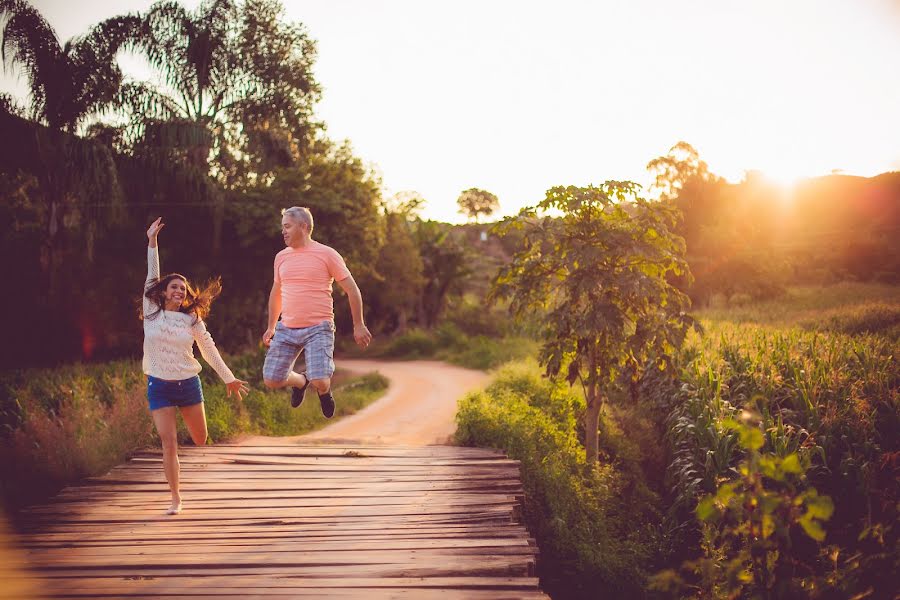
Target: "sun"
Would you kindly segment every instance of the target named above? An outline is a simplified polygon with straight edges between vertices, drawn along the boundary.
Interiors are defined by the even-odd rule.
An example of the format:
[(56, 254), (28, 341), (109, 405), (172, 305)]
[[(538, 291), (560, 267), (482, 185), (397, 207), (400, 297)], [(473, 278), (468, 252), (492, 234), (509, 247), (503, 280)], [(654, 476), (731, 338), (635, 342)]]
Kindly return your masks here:
[(784, 168), (773, 168), (771, 167), (761, 171), (762, 178), (785, 191), (790, 191), (796, 188), (803, 181), (811, 177), (807, 174), (800, 174), (795, 170)]

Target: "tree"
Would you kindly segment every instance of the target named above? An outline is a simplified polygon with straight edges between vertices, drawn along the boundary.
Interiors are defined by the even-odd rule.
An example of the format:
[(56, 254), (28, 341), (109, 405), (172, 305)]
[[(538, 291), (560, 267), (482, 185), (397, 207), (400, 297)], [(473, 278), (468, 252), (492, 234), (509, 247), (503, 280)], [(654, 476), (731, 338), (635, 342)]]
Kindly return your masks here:
[(123, 80), (123, 76), (115, 59), (118, 52), (139, 28), (141, 19), (134, 15), (111, 18), (93, 27), (86, 35), (70, 40), (62, 47), (53, 28), (35, 8), (23, 0), (0, 0), (0, 21), (6, 21), (1, 33), (0, 53), (4, 63), (20, 70), (28, 82), (30, 99), (30, 118), (44, 123), (52, 130), (73, 133), (88, 119), (112, 107)]
[(499, 207), (499, 201), (496, 195), (481, 189), (476, 188), (472, 188), (462, 192), (457, 201), (460, 208), (459, 212), (467, 215), (472, 219), (478, 222), (480, 215), (488, 216), (496, 211)]
[(165, 85), (160, 90), (139, 82), (125, 86), (120, 101), (132, 111), (131, 137), (178, 152), (203, 172), (209, 172), (228, 188), (270, 178), (278, 168), (290, 166), (308, 149), (319, 126), (312, 121), (312, 108), (321, 93), (311, 69), (316, 55), (315, 45), (301, 25), (284, 22), (282, 5), (276, 0), (247, 0), (239, 6), (234, 0), (212, 0), (203, 3), (192, 13), (173, 0), (163, 0), (153, 5), (144, 18), (143, 28), (133, 41), (163, 77)]
[(472, 272), (470, 264), (471, 258), (467, 247), (451, 234), (450, 227), (438, 222), (418, 220), (414, 232), (423, 264), (423, 273), (425, 281), (420, 301), (418, 321), (424, 327), (433, 328), (445, 307), (447, 298)]
[(394, 317), (397, 332), (401, 333), (406, 329), (409, 317), (418, 307), (425, 282), (423, 261), (411, 233), (411, 226), (406, 214), (402, 212), (389, 212), (385, 215), (386, 233), (386, 242), (382, 247), (376, 265), (378, 273), (386, 279), (386, 284), (382, 285), (375, 291), (382, 319), (387, 313)]
[[(494, 283), (490, 299), (510, 299), (509, 311), (517, 318), (534, 317), (542, 323), (540, 361), (549, 377), (557, 377), (563, 370), (570, 384), (581, 381), (588, 406), (583, 420), (587, 462), (597, 461), (599, 417), (604, 401), (625, 372), (637, 377), (647, 365), (667, 369), (674, 349), (680, 345), (694, 320), (685, 313), (690, 300), (667, 281), (670, 276), (687, 274), (683, 240), (672, 232), (678, 213), (666, 204), (649, 202), (638, 196), (636, 183), (608, 181), (597, 187), (555, 187), (538, 206), (523, 209), (517, 218), (506, 221), (500, 228), (524, 230), (523, 245), (509, 266), (503, 268)], [(550, 211), (562, 215), (555, 218), (539, 215), (539, 211)]]
[[(111, 18), (93, 27), (84, 36), (73, 38), (61, 46), (53, 28), (33, 6), (23, 0), (0, 0), (0, 21), (6, 21), (0, 33), (0, 51), (4, 64), (18, 70), (27, 79), (29, 90), (28, 117), (47, 126), (46, 130), (38, 129), (35, 134), (40, 140), (40, 161), (43, 165), (39, 172), (40, 187), (47, 204), (42, 266), (47, 274), (46, 290), (52, 295), (61, 242), (60, 237), (67, 222), (82, 221), (89, 261), (93, 258), (93, 240), (101, 214), (114, 217), (116, 211), (97, 211), (97, 203), (116, 203), (120, 199), (112, 156), (102, 145), (77, 140), (74, 135), (88, 120), (111, 108), (124, 80), (115, 56), (129, 41), (140, 26), (140, 19), (134, 15)], [(4, 112), (13, 116), (18, 111), (6, 101)], [(6, 128), (8, 144), (14, 138)]]
[(651, 160), (646, 167), (655, 177), (654, 187), (659, 190), (661, 199), (670, 200), (677, 198), (686, 185), (693, 180), (706, 181), (713, 181), (719, 178), (709, 172), (707, 164), (699, 158), (699, 154), (693, 146), (684, 141), (680, 141), (671, 147), (666, 155)]

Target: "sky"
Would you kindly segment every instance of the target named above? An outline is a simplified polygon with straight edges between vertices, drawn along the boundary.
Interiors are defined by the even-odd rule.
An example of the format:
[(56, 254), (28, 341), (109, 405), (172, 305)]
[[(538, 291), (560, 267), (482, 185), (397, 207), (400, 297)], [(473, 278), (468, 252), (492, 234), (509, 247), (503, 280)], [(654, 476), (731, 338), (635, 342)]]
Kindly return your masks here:
[[(900, 0), (632, 0), (625, 2), (590, 0), (456, 0), (452, 2), (392, 0), (283, 0), (287, 19), (303, 23), (319, 48), (314, 72), (324, 91), (316, 112), (333, 140), (349, 139), (357, 155), (380, 172), (386, 195), (413, 189), (426, 198), (424, 217), (462, 223), (455, 200), (462, 191), (475, 186), (492, 192), (500, 198), (500, 216), (541, 201), (548, 187), (627, 179), (650, 185), (646, 164), (682, 139), (693, 145), (715, 173), (738, 182), (747, 170), (757, 170), (782, 184), (836, 170), (868, 177), (900, 166)], [(65, 41), (104, 18), (149, 7), (149, 0), (37, 0), (33, 2)], [(0, 90), (23, 96), (25, 87), (8, 69), (0, 79)], [(140, 61), (125, 57), (122, 66), (137, 77), (146, 76)]]

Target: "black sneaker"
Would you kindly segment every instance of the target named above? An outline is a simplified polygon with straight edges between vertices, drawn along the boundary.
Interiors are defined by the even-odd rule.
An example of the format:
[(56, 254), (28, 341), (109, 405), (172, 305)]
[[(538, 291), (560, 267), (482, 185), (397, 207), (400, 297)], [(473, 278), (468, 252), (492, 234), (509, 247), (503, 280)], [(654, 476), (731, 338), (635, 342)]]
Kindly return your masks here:
[(291, 394), (291, 406), (295, 408), (299, 407), (303, 401), (305, 394), (306, 390), (310, 384), (310, 380), (305, 373), (301, 373), (306, 380), (306, 384), (301, 388), (296, 387), (292, 387)]
[(329, 391), (323, 395), (319, 393), (319, 399), (321, 408), (323, 415), (327, 418), (332, 418), (335, 412), (335, 403), (331, 391)]

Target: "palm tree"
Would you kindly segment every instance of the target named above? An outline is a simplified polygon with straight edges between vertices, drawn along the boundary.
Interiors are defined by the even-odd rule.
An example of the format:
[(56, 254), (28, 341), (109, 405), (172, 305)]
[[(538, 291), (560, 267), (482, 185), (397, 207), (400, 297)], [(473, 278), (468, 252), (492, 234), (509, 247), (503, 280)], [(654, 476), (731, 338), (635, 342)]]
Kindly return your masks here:
[(235, 0), (208, 0), (190, 12), (174, 0), (162, 0), (153, 5), (145, 16), (143, 30), (133, 42), (162, 77), (163, 85), (156, 87), (137, 82), (123, 87), (122, 103), (132, 109), (132, 140), (171, 150), (204, 172), (211, 172), (225, 187), (231, 187), (249, 172), (251, 177), (271, 169), (271, 163), (290, 164), (308, 142), (312, 129), (311, 110), (320, 93), (311, 73), (316, 48), (301, 26), (283, 23), (281, 5), (275, 0), (248, 0), (239, 6)]
[(73, 133), (88, 119), (112, 108), (124, 78), (115, 59), (117, 53), (133, 36), (140, 24), (139, 16), (130, 15), (109, 19), (93, 27), (86, 35), (72, 39), (61, 46), (54, 29), (31, 4), (23, 0), (0, 0), (0, 21), (6, 21), (0, 33), (0, 54), (6, 67), (11, 66), (21, 72), (27, 79), (30, 91), (30, 110), (32, 118), (47, 125), (52, 130)]
[(75, 206), (86, 222), (85, 232), (89, 260), (93, 250), (93, 236), (99, 216), (95, 200), (106, 202), (117, 199), (117, 185), (112, 157), (106, 148), (74, 137), (80, 127), (90, 119), (113, 107), (124, 78), (115, 60), (117, 53), (134, 35), (141, 22), (139, 17), (130, 15), (107, 20), (93, 27), (86, 35), (74, 38), (61, 45), (53, 28), (31, 4), (22, 0), (0, 0), (0, 53), (5, 69), (17, 70), (27, 79), (30, 93), (26, 115), (47, 128), (36, 127), (34, 131), (42, 165), (36, 165), (43, 194), (48, 203), (46, 233), (43, 252), (48, 291), (52, 295), (60, 235), (65, 212)]

